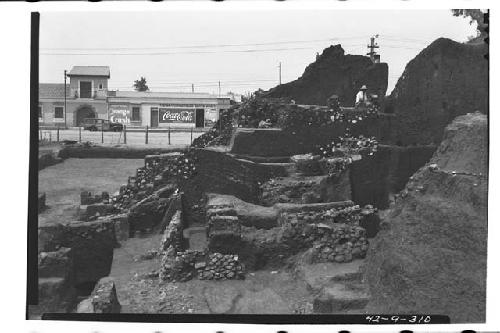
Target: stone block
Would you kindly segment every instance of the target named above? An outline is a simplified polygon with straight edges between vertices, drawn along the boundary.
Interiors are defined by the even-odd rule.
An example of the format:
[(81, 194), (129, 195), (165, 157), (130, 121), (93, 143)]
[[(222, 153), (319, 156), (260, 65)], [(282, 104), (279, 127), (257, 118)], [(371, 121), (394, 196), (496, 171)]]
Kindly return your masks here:
[(241, 224), (237, 216), (212, 216), (209, 221), (209, 225), (208, 232), (209, 236), (216, 232), (222, 231), (229, 232), (237, 234), (241, 234)]
[(78, 313), (120, 313), (121, 306), (117, 297), (115, 285), (113, 279), (106, 277), (99, 280), (94, 289), (90, 297), (84, 300), (78, 305), (77, 310)]
[(343, 284), (336, 284), (331, 287), (325, 287), (319, 296), (314, 299), (313, 304), (313, 309), (314, 313), (338, 313), (343, 311), (358, 310), (363, 310), (369, 301), (370, 297), (367, 291), (360, 287), (355, 289), (348, 287)]

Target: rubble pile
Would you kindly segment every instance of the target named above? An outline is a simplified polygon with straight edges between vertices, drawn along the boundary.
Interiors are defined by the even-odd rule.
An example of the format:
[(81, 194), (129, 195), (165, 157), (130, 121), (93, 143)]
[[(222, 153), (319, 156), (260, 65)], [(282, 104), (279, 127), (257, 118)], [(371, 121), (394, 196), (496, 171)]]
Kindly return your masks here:
[(354, 205), (341, 208), (334, 208), (322, 211), (308, 211), (289, 213), (283, 213), (280, 221), (286, 221), (285, 223), (293, 221), (302, 221), (306, 223), (336, 223), (355, 224), (359, 223), (360, 219), (360, 215), (361, 209), (359, 205)]
[(209, 131), (194, 139), (190, 147), (199, 148), (203, 148), (209, 146), (224, 145), (228, 145), (230, 140), (233, 133), (233, 115), (238, 107), (235, 106), (229, 109), (224, 110), (220, 110), (219, 120), (217, 120), (213, 127)]
[(277, 203), (304, 203), (321, 202), (320, 189), (321, 179), (281, 182), (282, 177), (276, 177), (264, 183), (260, 186), (261, 194), (260, 202), (265, 206), (271, 206)]
[(136, 203), (154, 192), (155, 189), (164, 184), (169, 180), (164, 174), (165, 169), (172, 164), (175, 163), (182, 154), (177, 152), (175, 153), (171, 153), (145, 156), (145, 166), (137, 169), (136, 176), (129, 177), (127, 184), (121, 187), (118, 194), (110, 198), (111, 203), (117, 208), (122, 209), (129, 208)]

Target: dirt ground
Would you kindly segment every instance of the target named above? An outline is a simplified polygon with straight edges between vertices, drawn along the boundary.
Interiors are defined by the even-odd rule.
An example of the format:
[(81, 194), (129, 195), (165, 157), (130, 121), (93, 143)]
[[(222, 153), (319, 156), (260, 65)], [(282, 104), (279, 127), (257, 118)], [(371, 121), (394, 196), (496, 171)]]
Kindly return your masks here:
[(66, 222), (74, 218), (80, 201), (80, 193), (85, 190), (91, 191), (93, 195), (106, 191), (111, 194), (118, 190), (121, 184), (126, 183), (129, 176), (134, 175), (137, 168), (144, 165), (144, 159), (68, 159), (63, 162), (46, 168), (39, 172), (39, 192), (46, 192), (46, 203), (48, 208), (39, 214), (39, 226), (45, 223), (58, 222)]
[(298, 280), (288, 271), (273, 271), (265, 270), (254, 272), (248, 272), (245, 280), (208, 281), (195, 279), (181, 283), (161, 283), (155, 273), (160, 267), (159, 258), (145, 259), (140, 255), (156, 249), (160, 243), (161, 235), (157, 234), (136, 238), (132, 238), (122, 243), (120, 248), (115, 249), (112, 268), (110, 275), (115, 281), (118, 299), (122, 307), (122, 313), (190, 313), (207, 314), (211, 313), (242, 314), (284, 314), (305, 313), (310, 310), (311, 296), (304, 281)]

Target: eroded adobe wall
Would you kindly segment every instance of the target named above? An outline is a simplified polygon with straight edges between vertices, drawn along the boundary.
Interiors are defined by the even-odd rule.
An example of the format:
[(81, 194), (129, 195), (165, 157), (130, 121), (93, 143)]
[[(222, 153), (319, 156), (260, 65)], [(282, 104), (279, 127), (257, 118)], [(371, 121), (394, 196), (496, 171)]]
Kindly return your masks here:
[(285, 169), (280, 167), (272, 167), (249, 162), (240, 161), (224, 153), (205, 149), (195, 149), (191, 151), (196, 161), (196, 173), (190, 178), (181, 183), (180, 187), (184, 193), (183, 199), (183, 203), (185, 218), (192, 224), (203, 223), (205, 213), (202, 208), (205, 193), (216, 193), (233, 195), (245, 201), (257, 204), (260, 190), (258, 185), (272, 177), (285, 176)]
[(478, 113), (458, 117), (446, 130), (444, 140), (428, 164), (417, 171), (410, 180), (383, 222), (384, 226), (372, 243), (368, 252), (365, 276), (373, 298), (366, 309), (367, 313), (440, 313), (449, 315), (452, 323), (463, 322), (484, 322), (486, 305), (487, 231), (487, 180), (488, 122), (486, 116)]
[(386, 63), (373, 64), (369, 57), (358, 55), (346, 55), (341, 45), (332, 45), (324, 50), (322, 54), (318, 57), (316, 61), (307, 66), (302, 76), (296, 80), (276, 87), (267, 92), (264, 96), (275, 98), (287, 97), (293, 99), (299, 104), (304, 104), (325, 105), (328, 98), (334, 94), (338, 95), (341, 105), (348, 106), (354, 105), (356, 94), (362, 85), (367, 85), (369, 93), (374, 93), (384, 97), (387, 89), (388, 75), (388, 67)]
[(392, 142), (402, 145), (419, 144), (439, 144), (442, 138), (444, 128), (457, 116), (477, 110), (485, 114), (489, 112), (488, 103), (489, 90), (488, 67), (488, 62), (483, 56), (489, 52), (486, 44), (466, 44), (458, 43), (446, 38), (440, 38), (432, 43), (408, 63), (403, 74), (386, 102), (385, 112), (393, 112), (396, 116), (396, 123), (391, 132)]

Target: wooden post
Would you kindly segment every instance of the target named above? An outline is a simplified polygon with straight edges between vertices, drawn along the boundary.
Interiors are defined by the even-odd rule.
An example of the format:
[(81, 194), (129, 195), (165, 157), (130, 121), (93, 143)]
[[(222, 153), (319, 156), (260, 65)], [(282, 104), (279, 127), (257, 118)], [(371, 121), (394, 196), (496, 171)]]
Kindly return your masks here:
[(124, 144), (128, 143), (127, 142), (126, 133), (126, 126), (125, 124), (123, 128), (124, 140)]
[(58, 143), (60, 138), (59, 134), (59, 130), (60, 130), (58, 125), (57, 130), (57, 141)]
[(191, 145), (193, 141), (193, 127), (191, 127), (191, 134), (190, 132), (191, 136)]
[(81, 144), (81, 128), (79, 125), (78, 129), (79, 127), (79, 141)]
[(169, 125), (168, 132), (168, 145), (171, 145), (171, 132), (170, 127)]
[(145, 144), (148, 144), (148, 133), (149, 129), (148, 125), (146, 125), (145, 140)]

